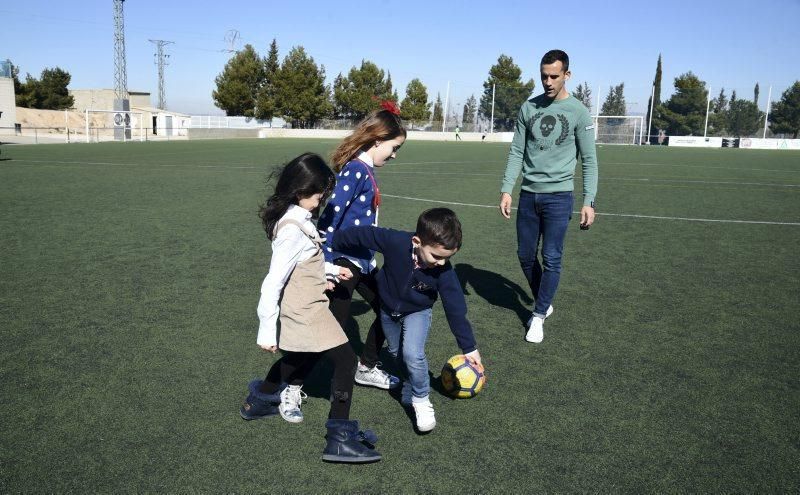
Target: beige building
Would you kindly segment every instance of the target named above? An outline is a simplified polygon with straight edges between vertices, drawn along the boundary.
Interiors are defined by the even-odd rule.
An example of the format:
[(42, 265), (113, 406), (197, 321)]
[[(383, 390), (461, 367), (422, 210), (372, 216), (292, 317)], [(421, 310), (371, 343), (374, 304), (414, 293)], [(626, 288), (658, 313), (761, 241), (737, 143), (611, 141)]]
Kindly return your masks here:
[[(186, 134), (185, 128), (190, 126), (191, 120), (189, 115), (156, 108), (151, 105), (150, 92), (129, 91), (130, 111), (141, 113), (142, 125), (148, 136), (160, 137), (181, 136)], [(95, 110), (110, 111), (114, 109), (115, 93), (113, 89), (82, 89), (69, 91), (74, 99), (74, 110), (80, 112), (88, 110)], [(139, 122), (132, 124), (138, 128)], [(138, 116), (134, 116), (136, 122)]]
[(4, 77), (0, 74), (0, 113), (0, 135), (5, 135), (14, 134), (14, 124), (17, 122), (13, 79), (9, 77)]

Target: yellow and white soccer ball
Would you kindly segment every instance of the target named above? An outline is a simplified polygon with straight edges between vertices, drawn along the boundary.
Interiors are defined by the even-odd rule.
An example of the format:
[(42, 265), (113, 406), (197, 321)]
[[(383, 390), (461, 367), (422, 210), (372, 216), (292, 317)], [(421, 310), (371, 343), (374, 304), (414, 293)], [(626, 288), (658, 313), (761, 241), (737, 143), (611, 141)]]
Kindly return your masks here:
[(473, 397), (480, 392), (486, 382), (483, 366), (471, 363), (464, 355), (455, 355), (449, 359), (442, 369), (441, 378), (442, 385), (447, 393), (453, 397), (458, 398), (469, 398)]

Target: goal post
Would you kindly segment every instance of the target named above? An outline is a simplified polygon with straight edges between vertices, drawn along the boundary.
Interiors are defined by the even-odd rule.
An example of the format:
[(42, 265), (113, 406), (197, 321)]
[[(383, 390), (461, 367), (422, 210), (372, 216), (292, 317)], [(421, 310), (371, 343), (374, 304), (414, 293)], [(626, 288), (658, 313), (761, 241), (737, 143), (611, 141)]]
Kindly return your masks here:
[(597, 144), (642, 144), (644, 137), (644, 116), (610, 116), (600, 115), (593, 117), (595, 122), (595, 139)]
[(126, 132), (122, 132), (122, 141), (146, 141), (144, 112), (135, 111), (115, 110), (105, 110), (85, 109), (85, 131), (87, 143), (93, 142), (110, 141), (115, 140), (115, 129), (124, 128)]

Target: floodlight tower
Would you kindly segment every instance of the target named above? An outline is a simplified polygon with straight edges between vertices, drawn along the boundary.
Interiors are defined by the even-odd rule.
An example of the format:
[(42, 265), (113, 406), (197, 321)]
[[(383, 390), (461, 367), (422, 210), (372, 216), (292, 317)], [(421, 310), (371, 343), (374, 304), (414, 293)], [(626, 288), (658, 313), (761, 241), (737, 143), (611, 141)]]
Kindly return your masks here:
[(166, 109), (166, 103), (164, 83), (164, 66), (168, 64), (166, 59), (168, 59), (169, 55), (164, 53), (164, 46), (174, 43), (172, 41), (158, 40), (152, 40), (151, 38), (150, 42), (156, 44), (157, 48), (156, 59), (156, 64), (158, 67), (158, 93), (159, 97), (158, 102), (158, 108), (164, 110)]
[(123, 0), (113, 0), (115, 29), (114, 36), (115, 57), (114, 61), (115, 67), (115, 91), (114, 110), (122, 112), (115, 114), (114, 118), (115, 130), (114, 134), (116, 140), (121, 140), (130, 139), (130, 114), (128, 113), (130, 109), (130, 104), (127, 83), (124, 26)]

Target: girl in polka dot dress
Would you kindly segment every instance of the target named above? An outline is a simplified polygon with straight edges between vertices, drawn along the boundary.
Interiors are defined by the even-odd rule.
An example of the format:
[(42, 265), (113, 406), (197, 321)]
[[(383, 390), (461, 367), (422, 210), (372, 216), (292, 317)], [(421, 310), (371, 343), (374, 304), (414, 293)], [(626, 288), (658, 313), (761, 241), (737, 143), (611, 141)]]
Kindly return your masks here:
[(380, 304), (375, 276), (377, 270), (373, 251), (365, 248), (357, 248), (340, 251), (332, 250), (330, 242), (335, 231), (356, 226), (377, 226), (381, 201), (375, 170), (395, 158), (406, 137), (406, 131), (399, 116), (399, 110), (390, 102), (385, 102), (383, 110), (372, 112), (356, 127), (353, 133), (342, 141), (332, 154), (333, 170), (338, 173), (335, 189), (318, 222), (318, 229), (326, 241), (323, 251), (326, 261), (350, 269), (353, 275), (350, 280), (334, 280), (335, 284), (329, 284), (330, 309), (343, 329), (349, 316), (353, 292), (357, 291), (371, 307), (376, 317), (369, 330), (355, 377), (355, 383), (389, 390), (399, 385), (399, 379), (379, 369), (378, 353), (385, 340), (380, 321)]

